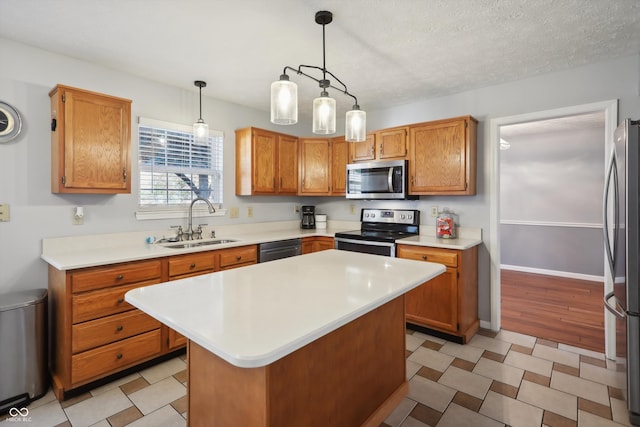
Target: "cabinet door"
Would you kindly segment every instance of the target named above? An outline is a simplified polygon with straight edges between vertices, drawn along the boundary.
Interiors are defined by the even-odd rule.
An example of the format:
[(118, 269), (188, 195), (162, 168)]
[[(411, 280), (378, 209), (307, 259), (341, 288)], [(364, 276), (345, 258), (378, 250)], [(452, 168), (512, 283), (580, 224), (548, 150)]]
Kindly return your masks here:
[(457, 269), (453, 268), (447, 268), (446, 272), (417, 287), (406, 294), (406, 317), (408, 322), (414, 322), (423, 326), (432, 327), (446, 331), (457, 332), (458, 330), (457, 320), (458, 316), (457, 273)]
[(376, 148), (375, 147), (375, 135), (376, 134), (372, 133), (367, 135), (367, 137), (365, 141), (351, 143), (350, 149), (351, 153), (351, 161), (355, 162), (364, 161), (370, 161), (375, 159)]
[(277, 134), (257, 129), (252, 130), (252, 155), (253, 159), (252, 166), (252, 194), (274, 194), (276, 191), (276, 177), (277, 171), (276, 167), (277, 155)]
[(469, 121), (462, 119), (457, 120), (444, 121), (412, 127), (410, 131), (410, 144), (411, 148), (409, 169), (410, 175), (409, 194), (427, 195), (448, 194), (475, 194), (475, 131), (472, 146), (467, 131)]
[(330, 237), (316, 237), (316, 239), (313, 243), (313, 247), (312, 251), (314, 252), (332, 249), (334, 248), (334, 239)]
[(299, 195), (328, 195), (330, 191), (330, 172), (331, 144), (329, 139), (300, 139), (300, 174)]
[(278, 193), (296, 195), (298, 187), (298, 139), (294, 137), (282, 135), (278, 135), (278, 171), (279, 176)]
[(397, 159), (402, 159), (406, 158), (408, 153), (407, 144), (407, 136), (408, 132), (407, 127), (397, 128), (389, 129), (377, 132), (375, 137), (378, 151), (378, 159), (384, 160)]
[(332, 139), (331, 156), (332, 154), (331, 167), (331, 195), (346, 195), (346, 166), (348, 162), (349, 154), (349, 143), (345, 141), (344, 137)]
[(54, 167), (61, 176), (53, 177), (58, 182), (52, 182), (52, 191), (57, 192), (111, 193), (130, 193), (131, 175), (129, 154), (130, 150), (130, 128), (131, 114), (130, 105), (131, 101), (71, 88), (61, 88), (59, 108), (63, 110), (62, 114), (58, 111), (56, 135), (51, 138), (57, 138), (58, 152), (51, 161), (63, 161), (63, 167), (59, 168), (59, 163)]

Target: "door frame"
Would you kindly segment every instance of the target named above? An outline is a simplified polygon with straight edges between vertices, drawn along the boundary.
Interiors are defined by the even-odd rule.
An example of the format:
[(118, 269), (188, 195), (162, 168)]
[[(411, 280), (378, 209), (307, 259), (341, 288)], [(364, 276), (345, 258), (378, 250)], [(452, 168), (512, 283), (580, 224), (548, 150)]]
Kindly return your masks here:
[[(489, 246), (491, 282), (491, 317), (490, 326), (492, 330), (497, 331), (501, 328), (501, 292), (500, 267), (500, 126), (510, 125), (549, 119), (604, 111), (605, 117), (605, 153), (609, 152), (613, 142), (613, 134), (618, 122), (618, 99), (606, 101), (510, 116), (494, 118), (489, 120), (489, 124), (485, 130), (485, 141), (488, 141), (490, 153), (489, 175), (490, 179), (488, 192), (490, 207)], [(607, 358), (615, 359), (615, 321), (614, 316), (605, 310), (605, 354)], [(613, 279), (605, 267), (605, 294), (613, 289)], [(603, 169), (607, 167), (605, 163)]]

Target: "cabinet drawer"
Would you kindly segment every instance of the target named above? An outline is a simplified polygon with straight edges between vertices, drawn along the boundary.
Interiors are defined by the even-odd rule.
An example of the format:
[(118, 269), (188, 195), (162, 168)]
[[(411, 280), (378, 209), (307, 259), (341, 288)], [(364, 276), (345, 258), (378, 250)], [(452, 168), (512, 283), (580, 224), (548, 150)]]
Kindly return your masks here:
[(72, 353), (76, 353), (130, 337), (159, 328), (161, 324), (158, 321), (137, 309), (130, 311), (78, 324), (72, 326)]
[(94, 268), (82, 271), (71, 273), (71, 289), (74, 293), (98, 289), (137, 282), (150, 280), (161, 277), (161, 260), (154, 260), (152, 261), (137, 262), (134, 264), (123, 264), (107, 267)]
[(457, 267), (457, 252), (452, 250), (431, 248), (405, 245), (398, 245), (397, 252), (397, 257), (416, 260), (422, 260), (430, 262), (439, 263), (449, 267)]
[(81, 382), (97, 377), (102, 377), (110, 373), (123, 369), (143, 360), (160, 354), (161, 350), (161, 337), (160, 328), (156, 330), (77, 354), (72, 356), (71, 367), (71, 382), (75, 384)]
[(213, 271), (215, 267), (215, 261), (214, 252), (210, 251), (209, 252), (189, 254), (171, 257), (169, 260), (169, 276), (175, 276), (207, 270)]
[(143, 286), (159, 283), (159, 279), (125, 286), (118, 286), (113, 288), (79, 294), (72, 296), (72, 323), (78, 323), (130, 310), (134, 308), (123, 300), (125, 293), (132, 289)]
[(220, 269), (227, 269), (236, 266), (247, 264), (252, 264), (257, 262), (257, 246), (251, 246), (236, 248), (231, 248), (219, 251), (220, 261)]

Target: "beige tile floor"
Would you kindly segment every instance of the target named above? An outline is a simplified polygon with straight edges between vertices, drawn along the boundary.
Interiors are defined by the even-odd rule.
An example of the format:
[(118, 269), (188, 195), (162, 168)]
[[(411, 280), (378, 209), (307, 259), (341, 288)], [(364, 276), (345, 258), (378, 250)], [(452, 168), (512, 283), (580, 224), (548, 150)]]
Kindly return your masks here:
[[(420, 333), (408, 330), (406, 339), (407, 373), (409, 393), (382, 425), (395, 427), (530, 426), (562, 427), (566, 426), (597, 427), (628, 425), (625, 402), (620, 387), (622, 377), (601, 354), (506, 331), (495, 333), (481, 330), (468, 344), (463, 346)], [(28, 422), (1, 415), (0, 426), (28, 425), (33, 426), (113, 427), (126, 426), (186, 426), (186, 364), (183, 355), (123, 378), (61, 403), (57, 401), (51, 392), (29, 406)]]

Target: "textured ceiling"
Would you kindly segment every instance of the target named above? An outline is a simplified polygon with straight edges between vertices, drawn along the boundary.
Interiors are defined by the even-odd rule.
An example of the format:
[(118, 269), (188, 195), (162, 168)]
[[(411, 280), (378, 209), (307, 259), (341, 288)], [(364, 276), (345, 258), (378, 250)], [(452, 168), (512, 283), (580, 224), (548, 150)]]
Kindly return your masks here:
[[(463, 91), (640, 52), (640, 2), (636, 0), (328, 0), (224, 0), (127, 0), (0, 0), (0, 37), (17, 41), (161, 82), (194, 90), (193, 81), (199, 78), (208, 82), (204, 95), (264, 110), (269, 109), (269, 84), (278, 78), (284, 66), (322, 65), (322, 28), (313, 21), (317, 10), (332, 10), (335, 21), (326, 27), (327, 68), (342, 80), (357, 97), (363, 110), (370, 110)], [(320, 89), (310, 80), (295, 75), (292, 79), (298, 83), (301, 114), (308, 113), (312, 98), (318, 95)], [(350, 108), (352, 100), (335, 93), (340, 109)]]

